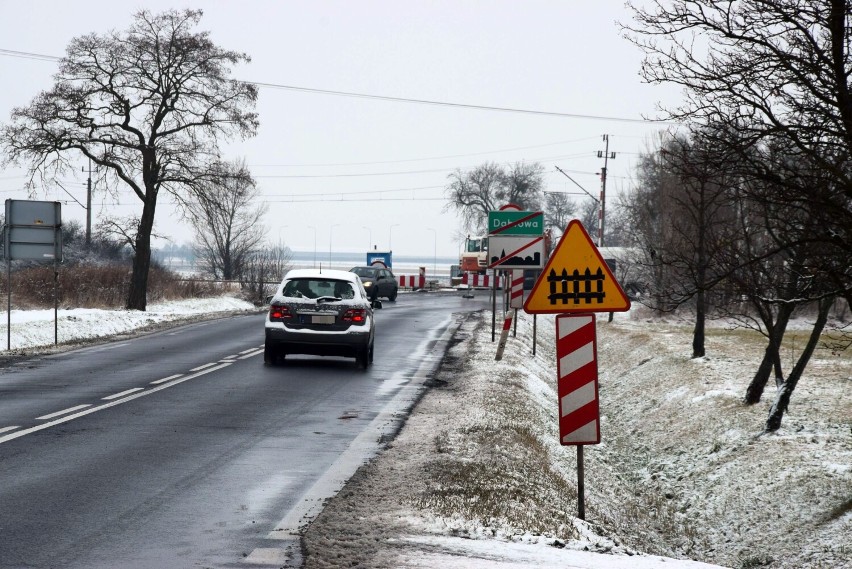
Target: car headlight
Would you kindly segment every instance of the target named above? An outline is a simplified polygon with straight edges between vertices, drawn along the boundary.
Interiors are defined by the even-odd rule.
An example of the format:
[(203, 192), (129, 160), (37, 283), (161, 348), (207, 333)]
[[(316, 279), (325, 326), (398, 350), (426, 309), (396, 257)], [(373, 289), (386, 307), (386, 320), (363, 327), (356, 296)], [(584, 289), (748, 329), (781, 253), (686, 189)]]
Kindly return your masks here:
[(369, 288), (372, 284), (371, 282), (367, 282), (363, 283), (365, 288)]

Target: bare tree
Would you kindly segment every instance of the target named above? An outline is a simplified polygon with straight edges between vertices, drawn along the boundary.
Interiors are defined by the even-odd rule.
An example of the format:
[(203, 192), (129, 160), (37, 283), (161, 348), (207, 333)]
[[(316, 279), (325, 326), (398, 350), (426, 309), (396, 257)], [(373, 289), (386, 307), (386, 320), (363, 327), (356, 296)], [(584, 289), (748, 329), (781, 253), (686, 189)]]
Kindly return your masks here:
[[(807, 300), (817, 303), (816, 335), (823, 329), (825, 304), (837, 295), (847, 297), (852, 286), (848, 260), (852, 253), (852, 90), (848, 79), (852, 70), (852, 6), (848, 0), (746, 0), (739, 2), (716, 0), (684, 0), (671, 4), (657, 1), (633, 8), (636, 24), (624, 27), (627, 36), (646, 52), (641, 74), (648, 82), (679, 84), (687, 95), (681, 106), (664, 111), (666, 118), (688, 122), (697, 130), (714, 130), (715, 139), (740, 161), (745, 179), (766, 182), (750, 186), (759, 190), (747, 198), (766, 210), (767, 227), (776, 249), (800, 249), (792, 258), (808, 270), (801, 273), (823, 286), (811, 289)], [(813, 349), (811, 340), (780, 390), (788, 400)], [(767, 430), (777, 429), (787, 403), (779, 401), (767, 422)], [(806, 234), (799, 230), (802, 223), (813, 230)], [(796, 172), (804, 167), (805, 176)]]
[(288, 246), (273, 246), (258, 249), (253, 251), (247, 256), (243, 270), (240, 276), (241, 289), (248, 295), (248, 300), (258, 305), (263, 304), (267, 296), (273, 294), (276, 286), (283, 278), (291, 266), (292, 253)]
[(195, 251), (203, 269), (217, 279), (230, 280), (240, 278), (250, 253), (258, 247), (263, 240), (266, 230), (262, 223), (262, 219), (268, 209), (265, 203), (257, 203), (260, 193), (244, 161), (213, 164), (210, 174), (204, 178), (204, 182), (195, 188), (193, 199), (185, 203), (185, 209), (195, 230)]
[[(741, 2), (714, 0), (682, 0), (672, 5), (656, 2), (633, 8), (636, 24), (622, 26), (627, 37), (647, 53), (640, 73), (650, 83), (673, 83), (684, 88), (687, 97), (681, 106), (664, 110), (667, 118), (691, 123), (699, 128), (715, 128), (717, 140), (746, 163), (752, 176), (772, 181), (780, 189), (773, 199), (791, 206), (809, 208), (820, 221), (818, 233), (808, 237), (849, 258), (852, 250), (852, 167), (852, 91), (849, 80), (852, 70), (852, 7), (849, 0), (748, 0)], [(785, 148), (785, 155), (826, 173), (833, 180), (818, 187), (800, 184), (800, 178), (783, 174), (784, 164), (766, 159), (771, 147)], [(848, 282), (848, 273), (842, 269), (835, 279)]]
[(450, 183), (447, 188), (448, 200), (447, 209), (455, 210), (462, 218), (463, 229), (483, 234), (486, 230), (488, 212), (497, 210), (501, 204), (500, 199), (503, 177), (503, 171), (497, 163), (486, 163), (468, 172), (457, 170), (449, 175)]
[(163, 191), (179, 197), (209, 171), (208, 164), (218, 158), (219, 139), (233, 135), (254, 136), (259, 123), (253, 109), (257, 95), (256, 86), (229, 78), (231, 67), (250, 60), (247, 55), (218, 48), (206, 32), (193, 32), (202, 17), (201, 10), (173, 10), (158, 14), (143, 10), (135, 14), (134, 21), (126, 31), (84, 35), (71, 41), (59, 66), (52, 89), (38, 94), (29, 106), (14, 109), (11, 123), (2, 129), (2, 142), (11, 163), (28, 163), (31, 182), (37, 175), (48, 181), (76, 166), (70, 164), (82, 154), (100, 167), (115, 188), (122, 185), (130, 188), (142, 203), (138, 226), (135, 232), (133, 269), (126, 307), (145, 311), (149, 268), (151, 260), (151, 238), (158, 198)]
[(514, 204), (526, 211), (537, 211), (541, 210), (544, 195), (543, 190), (544, 182), (543, 178), (544, 172), (544, 166), (538, 163), (527, 164), (523, 162), (519, 162), (512, 165), (504, 174), (502, 180), (502, 189), (496, 197), (503, 202), (499, 205), (510, 203)]
[(545, 195), (545, 200), (544, 211), (546, 227), (554, 232), (553, 238), (558, 239), (566, 228), (571, 219), (574, 219), (577, 205), (566, 193), (548, 192)]
[(596, 235), (600, 219), (600, 208), (598, 202), (590, 200), (584, 200), (580, 206), (580, 209), (578, 219), (590, 235)]
[(514, 164), (508, 172), (496, 163), (487, 163), (467, 172), (457, 170), (449, 175), (450, 182), (447, 188), (448, 203), (446, 209), (455, 211), (461, 216), (464, 229), (477, 233), (486, 233), (488, 212), (497, 210), (508, 203), (513, 203), (526, 210), (536, 211), (540, 209), (543, 197), (543, 181), (544, 167), (537, 163), (531, 164), (520, 163)]

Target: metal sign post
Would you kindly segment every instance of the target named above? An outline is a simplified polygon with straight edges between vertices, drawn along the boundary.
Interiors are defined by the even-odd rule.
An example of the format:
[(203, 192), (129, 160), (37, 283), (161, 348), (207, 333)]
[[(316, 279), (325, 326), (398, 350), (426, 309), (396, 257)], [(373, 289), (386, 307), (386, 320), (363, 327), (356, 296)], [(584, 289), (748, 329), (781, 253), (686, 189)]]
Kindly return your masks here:
[(577, 446), (578, 498), (578, 517), (585, 520), (584, 445), (600, 443), (596, 322), (595, 312), (628, 311), (631, 304), (580, 222), (572, 219), (524, 303), (524, 310), (531, 314), (556, 314), (556, 346), (560, 444)]
[(4, 253), (7, 264), (7, 350), (11, 350), (11, 260), (22, 260), (52, 261), (54, 268), (54, 285), (55, 343), (58, 344), (58, 276), (57, 263), (62, 260), (61, 211), (61, 202), (6, 199), (5, 204)]
[[(488, 268), (504, 271), (504, 311), (515, 311), (523, 306), (523, 274), (521, 270), (516, 271), (512, 269), (539, 269), (544, 265), (546, 253), (544, 238), (544, 214), (540, 211), (523, 211), (515, 204), (506, 204), (497, 211), (489, 211), (488, 216)], [(492, 343), (494, 340), (496, 325), (496, 301), (492, 310)], [(514, 318), (514, 335), (517, 336), (517, 319)], [(519, 293), (516, 292), (516, 281), (519, 277)], [(496, 294), (496, 273), (495, 275), (495, 296)]]

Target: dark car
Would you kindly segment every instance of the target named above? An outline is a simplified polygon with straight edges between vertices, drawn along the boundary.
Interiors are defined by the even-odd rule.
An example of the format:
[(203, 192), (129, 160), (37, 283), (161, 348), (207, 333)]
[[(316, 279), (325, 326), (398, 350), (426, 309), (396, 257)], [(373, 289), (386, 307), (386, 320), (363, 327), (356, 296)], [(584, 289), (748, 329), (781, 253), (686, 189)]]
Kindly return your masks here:
[(372, 307), (381, 308), (380, 302), (371, 302), (359, 278), (350, 272), (335, 270), (305, 270), (290, 270), (270, 301), (270, 307), (265, 324), (264, 364), (274, 365), (290, 354), (355, 357), (360, 367), (367, 368), (373, 359), (375, 327)]
[(388, 298), (391, 301), (395, 301), (398, 293), (398, 283), (396, 278), (390, 269), (382, 267), (372, 266), (360, 266), (350, 269), (350, 272), (355, 273), (361, 280), (369, 298), (375, 300), (380, 297)]

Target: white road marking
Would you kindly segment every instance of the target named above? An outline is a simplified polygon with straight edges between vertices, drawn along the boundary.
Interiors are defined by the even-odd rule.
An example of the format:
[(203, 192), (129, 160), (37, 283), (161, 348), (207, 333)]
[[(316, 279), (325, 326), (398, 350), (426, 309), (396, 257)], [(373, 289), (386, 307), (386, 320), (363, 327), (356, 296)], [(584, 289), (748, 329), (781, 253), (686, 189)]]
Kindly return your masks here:
[(271, 565), (279, 567), (289, 561), (289, 556), (284, 549), (276, 548), (256, 548), (246, 557), (241, 562), (256, 565)]
[(255, 356), (261, 354), (263, 351), (263, 349), (260, 349), (239, 357), (240, 360)]
[(217, 362), (212, 362), (197, 367), (195, 368), (190, 369), (191, 372), (194, 372), (202, 370), (212, 366), (217, 365)]
[(110, 400), (117, 399), (126, 395), (140, 391), (141, 391), (145, 388), (133, 388), (128, 390), (102, 398), (102, 400)]
[[(181, 383), (224, 368), (233, 364), (221, 364), (176, 380), (172, 382), (139, 392), (124, 398), (106, 403), (95, 407), (88, 405), (84, 405), (74, 409), (89, 407), (89, 408), (78, 412), (43, 424), (38, 426), (10, 433), (0, 437), (0, 444), (16, 439), (35, 432), (85, 416), (98, 411), (107, 409), (157, 392), (174, 386)], [(70, 409), (62, 412), (52, 414), (51, 416), (55, 416), (70, 411)]]
[(257, 348), (249, 348), (251, 349), (244, 350), (238, 353), (241, 354), (246, 354), (246, 353), (254, 351)]
[(176, 374), (161, 379), (150, 382), (153, 385), (157, 385), (183, 376), (185, 374)]
[(238, 358), (242, 353), (246, 353), (244, 352), (240, 352), (240, 353), (227, 356), (221, 359), (228, 360), (232, 360)]
[(50, 419), (82, 409), (84, 409), (91, 406), (91, 404), (83, 404), (60, 411), (46, 415), (42, 416), (36, 418), (36, 420), (45, 420)]
[(0, 433), (11, 431), (16, 429), (21, 428), (18, 426), (6, 426), (8, 427), (4, 427), (0, 428)]

